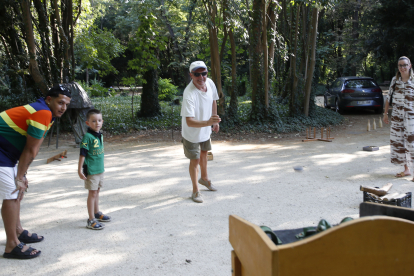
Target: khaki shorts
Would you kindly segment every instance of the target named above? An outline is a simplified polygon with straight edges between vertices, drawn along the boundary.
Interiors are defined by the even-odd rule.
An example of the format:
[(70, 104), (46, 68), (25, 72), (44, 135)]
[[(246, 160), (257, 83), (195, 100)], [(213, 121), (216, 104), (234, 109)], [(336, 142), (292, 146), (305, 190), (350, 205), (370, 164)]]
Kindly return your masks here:
[(185, 156), (189, 159), (199, 159), (200, 157), (200, 148), (202, 152), (203, 151), (210, 151), (212, 147), (211, 146), (211, 139), (208, 140), (204, 142), (196, 143), (189, 142), (189, 141), (183, 138), (182, 140)]
[(99, 173), (101, 174), (89, 175), (87, 176), (87, 180), (83, 181), (85, 182), (85, 189), (92, 190), (97, 190), (102, 187), (103, 187), (104, 173)]

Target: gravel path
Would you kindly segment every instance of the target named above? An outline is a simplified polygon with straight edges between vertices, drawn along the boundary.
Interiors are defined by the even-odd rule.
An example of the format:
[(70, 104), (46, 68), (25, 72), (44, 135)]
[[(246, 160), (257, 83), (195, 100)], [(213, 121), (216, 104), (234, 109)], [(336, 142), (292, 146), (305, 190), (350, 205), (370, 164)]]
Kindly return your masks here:
[[(346, 129), (333, 134), (334, 142), (302, 142), (303, 134), (287, 139), (261, 143), (213, 141), (214, 160), (208, 162), (210, 177), (219, 192), (209, 192), (201, 187), (204, 203), (196, 204), (190, 200), (191, 188), (188, 172), (188, 161), (183, 155), (181, 143), (153, 143), (132, 140), (123, 144), (106, 143), (106, 167), (105, 184), (100, 197), (100, 209), (114, 218), (103, 231), (93, 231), (85, 228), (87, 216), (86, 205), (87, 193), (77, 175), (78, 150), (69, 143), (65, 143), (57, 150), (44, 146), (29, 170), (30, 188), (22, 204), (21, 219), (26, 228), (45, 236), (45, 240), (33, 246), (43, 251), (40, 257), (30, 261), (1, 260), (1, 275), (210, 275), (231, 275), (230, 244), (228, 240), (228, 216), (233, 213), (259, 225), (266, 225), (274, 229), (297, 228), (316, 224), (322, 217), (333, 223), (337, 223), (346, 216), (358, 217), (358, 207), (362, 200), (362, 194), (359, 190), (359, 185), (380, 186), (390, 182), (395, 184), (391, 191), (414, 192), (414, 184), (409, 177), (397, 179), (392, 176), (401, 169), (389, 163), (389, 127), (384, 127), (370, 132), (366, 132), (366, 119), (353, 122), (350, 118)], [(69, 158), (46, 164), (47, 158), (65, 149)], [(0, 228), (0, 245), (4, 251), (5, 237), (3, 224)], [(378, 146), (380, 151), (370, 152), (362, 151), (362, 146)], [(303, 166), (303, 172), (294, 172), (294, 166)]]

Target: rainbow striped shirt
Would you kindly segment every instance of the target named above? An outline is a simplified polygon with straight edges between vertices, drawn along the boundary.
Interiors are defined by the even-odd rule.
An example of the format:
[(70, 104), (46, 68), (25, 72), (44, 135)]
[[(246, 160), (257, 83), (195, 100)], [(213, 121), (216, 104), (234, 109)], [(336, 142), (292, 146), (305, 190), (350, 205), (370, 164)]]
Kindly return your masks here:
[(16, 165), (25, 146), (28, 134), (29, 135), (37, 139), (44, 138), (53, 123), (52, 118), (52, 112), (46, 104), (43, 98), (39, 98), (36, 102), (22, 106), (9, 109), (0, 113), (0, 166), (7, 167), (13, 167)]

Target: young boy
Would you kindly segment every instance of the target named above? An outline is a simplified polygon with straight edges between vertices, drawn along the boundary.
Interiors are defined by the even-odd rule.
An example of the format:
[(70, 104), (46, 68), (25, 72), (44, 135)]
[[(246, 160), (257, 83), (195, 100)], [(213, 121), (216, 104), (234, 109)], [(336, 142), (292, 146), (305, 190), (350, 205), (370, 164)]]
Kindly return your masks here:
[(78, 174), (81, 179), (85, 180), (85, 188), (89, 190), (87, 201), (87, 206), (89, 217), (87, 221), (87, 228), (95, 230), (99, 230), (104, 228), (104, 224), (97, 222), (109, 222), (111, 218), (99, 211), (99, 191), (102, 186), (104, 177), (104, 153), (103, 136), (100, 132), (103, 122), (102, 115), (100, 111), (96, 109), (92, 109), (88, 111), (86, 125), (89, 127), (87, 132), (84, 136), (81, 145), (79, 162), (78, 167)]

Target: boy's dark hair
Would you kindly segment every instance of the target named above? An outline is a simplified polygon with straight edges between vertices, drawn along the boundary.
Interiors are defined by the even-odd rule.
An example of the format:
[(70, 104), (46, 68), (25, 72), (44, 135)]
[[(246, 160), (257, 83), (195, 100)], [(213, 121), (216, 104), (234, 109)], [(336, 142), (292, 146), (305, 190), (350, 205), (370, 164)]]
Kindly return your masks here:
[(47, 93), (45, 98), (49, 96), (52, 97), (59, 97), (59, 94), (65, 95), (66, 96), (70, 98), (71, 98), (71, 93), (69, 89), (63, 85), (59, 84), (58, 84), (49, 89), (49, 90)]
[(96, 109), (90, 109), (87, 113), (86, 119), (89, 120), (90, 116), (93, 115), (98, 114), (102, 114), (100, 110)]

